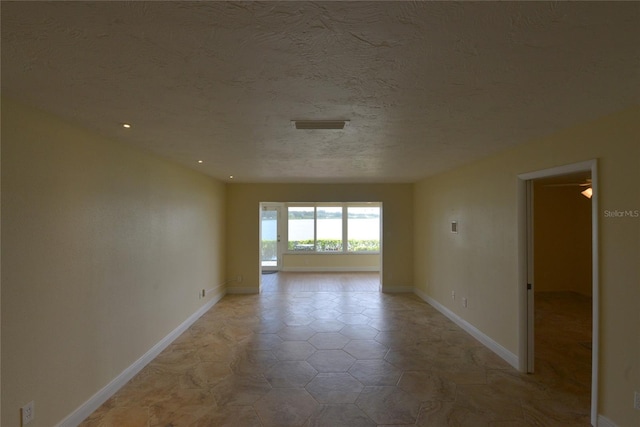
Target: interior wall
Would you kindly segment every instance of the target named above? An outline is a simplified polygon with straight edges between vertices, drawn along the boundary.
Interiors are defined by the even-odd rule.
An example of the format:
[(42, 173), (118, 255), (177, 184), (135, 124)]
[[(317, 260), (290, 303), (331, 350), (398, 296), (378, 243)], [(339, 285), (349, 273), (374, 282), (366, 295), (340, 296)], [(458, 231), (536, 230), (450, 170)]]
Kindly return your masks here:
[[(518, 356), (519, 328), (517, 175), (598, 158), (599, 183), (600, 281), (600, 345), (599, 412), (620, 426), (640, 425), (640, 412), (633, 409), (633, 395), (640, 385), (640, 341), (636, 332), (640, 329), (640, 252), (639, 244), (640, 220), (631, 214), (640, 209), (640, 143), (640, 108), (634, 108), (568, 129), (421, 181), (415, 185), (414, 243), (415, 253), (415, 282), (417, 289), (445, 306), (513, 353)], [(459, 234), (451, 234), (449, 222), (454, 219), (459, 221)], [(469, 302), (468, 308), (463, 308), (459, 301), (465, 295)], [(458, 297), (454, 302), (451, 297), (451, 290), (456, 290)]]
[(380, 271), (380, 254), (283, 254), (283, 271), (343, 271), (347, 272), (368, 271)]
[[(259, 287), (259, 203), (268, 201), (291, 202), (383, 202), (382, 222), (383, 220), (382, 290), (403, 290), (410, 289), (413, 283), (413, 184), (250, 184), (234, 183), (227, 186), (227, 234), (234, 237), (227, 240), (227, 268), (230, 292), (257, 292)], [(242, 280), (238, 281), (240, 275)]]
[[(49, 115), (2, 99), (2, 106), (2, 361), (2, 427), (20, 426), (19, 408), (31, 400), (35, 401), (36, 417), (29, 427), (55, 426), (117, 376), (223, 289), (225, 232), (225, 185), (203, 175), (85, 131)], [(197, 297), (201, 288), (216, 290), (203, 299)]]
[(540, 183), (534, 183), (534, 213), (533, 217), (534, 235), (534, 280), (536, 292), (559, 292), (563, 291), (574, 292), (588, 296), (592, 296), (592, 241), (591, 200), (581, 194), (582, 188), (569, 186), (561, 187), (546, 186)]

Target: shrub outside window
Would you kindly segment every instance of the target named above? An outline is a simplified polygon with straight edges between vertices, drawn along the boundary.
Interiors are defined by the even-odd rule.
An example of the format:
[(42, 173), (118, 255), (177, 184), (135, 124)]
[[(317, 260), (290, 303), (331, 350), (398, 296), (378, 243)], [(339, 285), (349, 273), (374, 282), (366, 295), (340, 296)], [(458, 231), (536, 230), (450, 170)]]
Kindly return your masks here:
[(343, 221), (342, 216), (343, 210), (342, 206), (337, 206), (330, 207), (320, 206), (316, 208), (316, 250), (320, 252), (341, 252), (343, 249), (343, 236), (342, 227)]
[(348, 235), (348, 252), (378, 252), (380, 249), (380, 207), (347, 207), (348, 215), (347, 227)]
[(288, 207), (288, 249), (295, 251), (315, 251), (315, 207)]

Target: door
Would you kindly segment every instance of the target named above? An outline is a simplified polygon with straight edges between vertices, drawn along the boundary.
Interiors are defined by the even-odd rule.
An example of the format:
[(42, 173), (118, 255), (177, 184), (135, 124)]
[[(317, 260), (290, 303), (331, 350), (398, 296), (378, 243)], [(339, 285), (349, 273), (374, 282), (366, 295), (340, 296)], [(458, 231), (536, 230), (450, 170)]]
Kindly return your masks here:
[(261, 271), (280, 271), (282, 259), (280, 244), (281, 239), (280, 236), (279, 223), (281, 212), (280, 206), (268, 204), (261, 204), (261, 219), (260, 223), (261, 233), (261, 259)]
[(527, 373), (534, 373), (534, 363), (535, 357), (534, 344), (534, 336), (535, 332), (534, 327), (535, 323), (534, 290), (534, 267), (533, 246), (534, 242), (533, 235), (533, 214), (534, 216), (533, 201), (534, 194), (532, 180), (526, 181), (526, 221), (527, 245), (526, 249), (527, 263), (527, 287), (526, 291), (527, 307)]

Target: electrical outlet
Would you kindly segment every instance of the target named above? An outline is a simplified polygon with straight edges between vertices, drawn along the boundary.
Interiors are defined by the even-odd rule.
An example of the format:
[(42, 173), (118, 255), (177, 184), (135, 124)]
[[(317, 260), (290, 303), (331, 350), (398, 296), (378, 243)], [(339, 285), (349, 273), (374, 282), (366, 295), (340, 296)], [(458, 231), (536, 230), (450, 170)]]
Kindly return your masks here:
[(455, 300), (455, 291), (451, 291), (451, 296), (452, 300), (456, 301)]
[(640, 410), (640, 391), (635, 391), (634, 398), (634, 407), (636, 410)]
[(468, 304), (467, 302), (467, 298), (462, 298), (462, 304), (464, 308), (467, 308)]
[(204, 298), (206, 296), (206, 292), (205, 289), (202, 289), (201, 292), (201, 298)]
[(241, 283), (243, 279), (242, 275), (238, 275), (237, 278), (237, 283)]
[(22, 407), (21, 410), (22, 422), (22, 426), (24, 426), (34, 420), (35, 416), (35, 404), (33, 400)]

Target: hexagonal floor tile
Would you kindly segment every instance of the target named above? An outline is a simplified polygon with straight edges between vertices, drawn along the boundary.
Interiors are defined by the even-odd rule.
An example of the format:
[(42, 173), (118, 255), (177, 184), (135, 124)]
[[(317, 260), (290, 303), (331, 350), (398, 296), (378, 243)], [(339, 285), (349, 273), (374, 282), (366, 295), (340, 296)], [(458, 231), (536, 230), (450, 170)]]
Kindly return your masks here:
[(184, 388), (208, 388), (222, 381), (227, 376), (231, 375), (232, 371), (228, 362), (210, 361), (212, 362), (201, 362), (186, 371), (185, 374), (180, 377), (180, 385)]
[(236, 426), (240, 425), (244, 427), (261, 427), (262, 425), (255, 410), (249, 406), (228, 406), (230, 407), (211, 409), (209, 413), (201, 417), (193, 424), (189, 424), (190, 426), (195, 427), (226, 426)]
[(450, 401), (455, 400), (456, 384), (451, 381), (441, 377), (434, 372), (426, 371), (408, 371), (403, 373), (402, 377), (398, 383), (398, 387), (411, 394), (415, 397), (423, 402), (434, 400), (441, 401)]
[(309, 324), (315, 320), (313, 317), (302, 314), (294, 314), (283, 317), (283, 323), (288, 326), (304, 326)]
[(396, 385), (402, 372), (389, 363), (383, 360), (357, 360), (351, 367), (348, 372), (365, 385), (369, 386)]
[(258, 351), (247, 351), (231, 363), (231, 368), (236, 374), (243, 375), (259, 374), (263, 373), (276, 363), (279, 360), (269, 351), (265, 351), (262, 350)]
[(321, 350), (341, 349), (351, 340), (340, 333), (332, 332), (326, 333), (317, 333), (307, 341), (315, 347)]
[(340, 333), (351, 339), (358, 340), (372, 339), (380, 332), (373, 327), (366, 325), (348, 325), (341, 329)]
[(255, 334), (250, 337), (246, 342), (246, 348), (253, 350), (271, 350), (280, 345), (283, 341), (277, 334), (268, 333), (264, 334)]
[(272, 390), (266, 395), (254, 404), (254, 408), (258, 414), (262, 422), (265, 427), (277, 427), (300, 426), (316, 411), (318, 404), (305, 389), (293, 388), (278, 388)]
[(367, 324), (371, 319), (364, 315), (356, 313), (347, 313), (340, 315), (337, 319), (348, 325)]
[(336, 332), (341, 331), (345, 327), (344, 323), (337, 320), (330, 320), (320, 319), (311, 323), (309, 326), (317, 332)]
[(417, 399), (399, 388), (391, 386), (376, 386), (372, 387), (365, 387), (356, 401), (356, 405), (378, 424), (411, 424), (415, 423), (420, 410), (421, 402)]
[(318, 372), (308, 363), (304, 361), (281, 361), (272, 367), (265, 373), (265, 377), (274, 388), (289, 387), (303, 387), (313, 379)]
[(308, 326), (286, 326), (277, 332), (277, 335), (281, 338), (286, 341), (306, 341), (317, 332)]
[(349, 374), (345, 373), (320, 373), (304, 388), (320, 403), (354, 403), (364, 387), (361, 383)]
[(283, 341), (274, 351), (277, 358), (282, 361), (301, 361), (305, 360), (315, 352), (317, 349), (306, 341)]
[(388, 351), (388, 348), (382, 344), (374, 340), (354, 340), (347, 344), (343, 349), (357, 359), (361, 360), (378, 359), (382, 359)]
[(306, 360), (307, 362), (313, 366), (318, 372), (328, 373), (341, 372), (346, 372), (356, 360), (350, 355), (342, 350), (318, 350)]
[(251, 405), (260, 398), (269, 392), (272, 388), (268, 381), (261, 375), (250, 375), (242, 376), (239, 375), (226, 378), (212, 389), (213, 394), (218, 405), (221, 407), (228, 405)]
[(309, 314), (316, 319), (325, 319), (329, 320), (334, 319), (342, 313), (338, 311), (331, 309), (318, 309), (311, 311)]
[(305, 425), (305, 427), (338, 427), (342, 426), (355, 427), (376, 427), (376, 423), (374, 422), (363, 412), (355, 405), (350, 404), (331, 404), (320, 406)]

